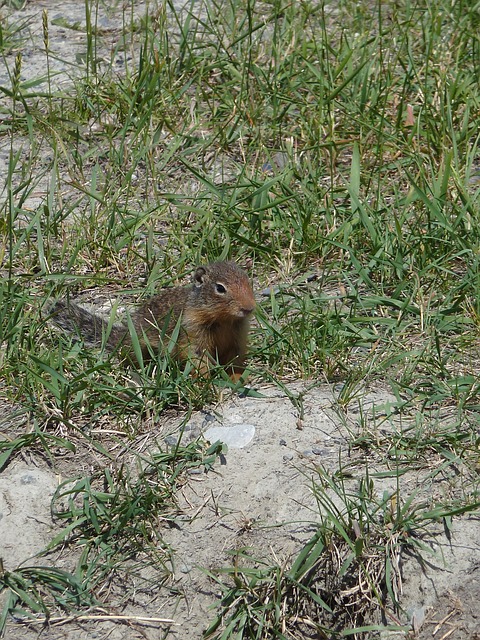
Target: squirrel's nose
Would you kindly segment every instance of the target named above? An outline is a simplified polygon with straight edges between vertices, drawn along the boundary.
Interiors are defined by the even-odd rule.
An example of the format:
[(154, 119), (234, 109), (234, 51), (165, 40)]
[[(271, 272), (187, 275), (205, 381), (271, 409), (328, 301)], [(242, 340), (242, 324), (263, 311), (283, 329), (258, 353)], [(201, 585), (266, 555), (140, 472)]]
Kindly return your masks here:
[(241, 313), (245, 316), (247, 316), (251, 314), (254, 310), (255, 306), (250, 306), (252, 307), (247, 307), (241, 308)]

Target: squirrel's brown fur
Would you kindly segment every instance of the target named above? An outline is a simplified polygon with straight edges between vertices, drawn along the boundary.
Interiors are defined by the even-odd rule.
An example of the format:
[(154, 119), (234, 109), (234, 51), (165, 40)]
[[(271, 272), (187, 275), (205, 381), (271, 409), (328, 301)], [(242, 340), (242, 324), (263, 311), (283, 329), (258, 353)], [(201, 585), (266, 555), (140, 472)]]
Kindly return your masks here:
[[(225, 367), (234, 379), (238, 379), (244, 370), (249, 319), (255, 307), (255, 298), (246, 273), (233, 262), (216, 262), (196, 268), (192, 286), (167, 289), (147, 300), (130, 316), (145, 358), (149, 358), (152, 350), (156, 353), (169, 339), (180, 322), (178, 338), (173, 351), (174, 357), (183, 362), (190, 358), (196, 361), (199, 371), (205, 374), (210, 364), (216, 362)], [(87, 344), (100, 345), (107, 330), (108, 323), (100, 317), (73, 303), (58, 300), (51, 309), (53, 322), (71, 333), (78, 333)], [(131, 357), (133, 352), (130, 332), (126, 324), (113, 324), (105, 345), (110, 350), (121, 348)]]

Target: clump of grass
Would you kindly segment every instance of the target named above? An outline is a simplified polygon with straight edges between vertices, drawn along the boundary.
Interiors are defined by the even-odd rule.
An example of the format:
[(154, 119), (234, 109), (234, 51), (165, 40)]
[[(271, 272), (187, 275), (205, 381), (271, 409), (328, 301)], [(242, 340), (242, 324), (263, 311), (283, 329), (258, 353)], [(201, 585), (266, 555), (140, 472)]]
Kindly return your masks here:
[(66, 571), (50, 566), (24, 566), (12, 571), (1, 571), (0, 580), (0, 593), (5, 592), (3, 608), (0, 618), (0, 635), (3, 637), (9, 615), (22, 620), (34, 619), (41, 614), (47, 622), (50, 617), (52, 604), (64, 611), (77, 611), (83, 607), (88, 608), (96, 604), (95, 598), (87, 585), (83, 584), (76, 576)]
[(196, 442), (184, 447), (179, 445), (171, 451), (159, 451), (141, 459), (137, 456), (138, 470), (131, 471), (124, 465), (108, 467), (92, 476), (66, 480), (56, 489), (51, 506), (53, 519), (66, 523), (39, 556), (48, 556), (67, 547), (76, 548), (80, 553), (75, 569), (71, 572), (48, 565), (19, 567), (13, 571), (1, 571), (0, 576), (0, 592), (3, 596), (3, 610), (0, 616), (0, 635), (4, 632), (8, 617), (12, 616), (25, 622), (42, 619), (47, 623), (50, 617), (66, 612), (70, 615), (77, 615), (84, 611), (109, 605), (102, 596), (107, 582), (110, 590), (114, 584), (119, 585), (124, 605), (138, 590), (153, 586), (157, 589), (170, 580), (170, 549), (163, 540), (161, 523), (172, 521), (177, 514), (175, 493), (178, 487), (185, 482), (188, 471), (200, 469), (209, 470), (224, 447), (219, 441), (207, 447)]
[[(233, 638), (267, 638), (344, 637), (363, 638), (372, 632), (388, 629), (407, 632), (409, 626), (402, 626), (398, 617), (401, 579), (399, 561), (402, 552), (407, 548), (424, 562), (434, 553), (424, 539), (432, 535), (433, 527), (440, 519), (448, 529), (451, 525), (452, 517), (478, 510), (478, 493), (476, 499), (465, 500), (465, 496), (451, 501), (435, 502), (433, 498), (426, 499), (417, 492), (404, 497), (399, 490), (378, 494), (374, 482), (375, 474), (362, 476), (354, 490), (348, 488), (346, 480), (350, 474), (347, 468), (332, 475), (330, 471), (318, 467), (312, 482), (312, 492), (317, 502), (319, 522), (315, 533), (292, 560), (281, 564), (257, 558), (245, 549), (234, 550), (232, 567), (209, 572), (210, 577), (219, 585), (222, 593), (218, 614), (204, 633), (204, 637), (226, 640)], [(397, 468), (392, 474), (400, 488), (401, 471)]]
[[(348, 495), (342, 482), (321, 471), (312, 488), (319, 504), (320, 523), (315, 533), (290, 563), (269, 565), (266, 561), (258, 561), (243, 550), (235, 553), (234, 567), (219, 572), (220, 576), (227, 575), (233, 582), (232, 587), (225, 583), (223, 577), (216, 577), (223, 591), (219, 614), (205, 633), (205, 638), (230, 638), (237, 637), (264, 638), (339, 637), (347, 633), (360, 638), (365, 632), (377, 629), (380, 613), (386, 612), (385, 601), (387, 590), (386, 574), (390, 556), (398, 551), (386, 534), (383, 517), (389, 503), (374, 504), (369, 490)], [(390, 622), (396, 617), (391, 613)]]

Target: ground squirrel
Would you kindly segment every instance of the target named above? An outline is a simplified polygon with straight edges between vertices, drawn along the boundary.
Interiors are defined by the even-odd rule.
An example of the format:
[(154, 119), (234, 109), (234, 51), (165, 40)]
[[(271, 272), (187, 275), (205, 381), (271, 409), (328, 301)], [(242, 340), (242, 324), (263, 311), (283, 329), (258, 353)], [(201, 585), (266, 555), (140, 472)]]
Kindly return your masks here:
[[(130, 315), (145, 359), (149, 359), (152, 350), (156, 352), (168, 341), (179, 322), (181, 328), (172, 355), (182, 362), (192, 357), (201, 373), (207, 373), (210, 363), (218, 363), (223, 366), (234, 380), (238, 380), (244, 370), (244, 360), (246, 353), (249, 319), (255, 307), (255, 298), (248, 278), (245, 272), (233, 262), (216, 262), (196, 268), (192, 285), (167, 289), (150, 298)], [(100, 346), (108, 325), (106, 320), (73, 303), (58, 300), (51, 308), (52, 320), (66, 331), (79, 334), (87, 344)], [(120, 349), (131, 358), (133, 354), (131, 335), (126, 324), (113, 324), (105, 346), (110, 350)]]

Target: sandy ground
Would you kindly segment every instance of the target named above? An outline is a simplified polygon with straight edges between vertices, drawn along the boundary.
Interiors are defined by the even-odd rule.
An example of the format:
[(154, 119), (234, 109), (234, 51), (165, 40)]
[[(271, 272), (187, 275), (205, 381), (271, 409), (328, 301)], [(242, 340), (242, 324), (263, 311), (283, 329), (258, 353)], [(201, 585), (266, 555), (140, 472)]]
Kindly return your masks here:
[[(353, 487), (364, 477), (367, 463), (371, 473), (383, 469), (372, 460), (366, 462), (348, 448), (352, 428), (360, 433), (360, 409), (363, 416), (394, 399), (385, 391), (369, 392), (349, 412), (349, 434), (333, 412), (335, 400), (331, 389), (320, 386), (306, 393), (304, 401), (304, 419), (299, 423), (298, 414), (289, 399), (276, 389), (263, 388), (264, 398), (232, 397), (210, 411), (202, 411), (192, 415), (188, 431), (194, 435), (214, 425), (228, 429), (233, 425), (246, 423), (255, 426), (254, 438), (241, 449), (230, 448), (213, 472), (191, 476), (180, 497), (181, 511), (174, 528), (165, 528), (161, 533), (173, 550), (173, 576), (167, 587), (129, 604), (121, 613), (174, 619), (172, 625), (130, 627), (128, 638), (199, 638), (212, 616), (212, 606), (219, 602), (218, 588), (202, 569), (214, 570), (231, 563), (230, 551), (244, 547), (253, 548), (258, 557), (276, 558), (281, 563), (296, 555), (312, 534), (319, 517), (310, 485), (319, 465), (333, 473), (339, 468), (339, 460), (351, 470), (349, 484)], [(449, 630), (456, 639), (474, 638), (479, 624), (477, 603), (480, 592), (480, 544), (478, 519), (463, 518), (455, 521), (449, 537), (441, 527), (431, 528), (424, 540), (432, 552), (423, 554), (423, 561), (406, 553), (401, 558), (402, 603), (401, 624), (416, 625), (421, 639), (444, 637)], [(79, 473), (79, 467), (88, 468), (88, 462), (73, 455), (54, 466), (36, 456), (30, 460), (18, 458), (7, 467), (0, 477), (0, 537), (5, 568), (13, 569), (47, 544), (59, 526), (50, 516), (50, 498), (61, 479)], [(82, 637), (126, 638), (124, 625), (100, 622), (79, 626), (73, 623), (48, 629), (47, 638), (75, 638), (81, 629)], [(412, 473), (400, 477), (400, 495), (406, 498), (422, 487), (424, 472)], [(36, 630), (10, 625), (7, 637), (36, 638)], [(148, 436), (152, 447), (168, 434), (176, 433), (170, 419), (163, 429)], [(395, 492), (396, 479), (375, 479), (375, 488), (379, 495), (386, 491)], [(64, 568), (71, 568), (75, 559), (66, 552), (56, 559)], [(405, 638), (406, 634), (389, 632), (385, 637)], [(299, 392), (303, 386), (294, 384), (290, 391)], [(433, 490), (426, 486), (424, 498)]]
[[(212, 617), (211, 606), (218, 602), (218, 589), (201, 568), (214, 569), (232, 562), (228, 552), (243, 546), (254, 548), (258, 554), (286, 561), (298, 552), (311, 535), (318, 517), (310, 485), (318, 466), (335, 471), (340, 463), (353, 463), (352, 487), (365, 473), (365, 466), (349, 449), (350, 436), (332, 408), (335, 403), (333, 389), (320, 385), (304, 394), (305, 416), (300, 424), (297, 411), (286, 396), (274, 388), (263, 388), (264, 398), (230, 398), (213, 410), (196, 413), (190, 420), (193, 434), (213, 424), (223, 427), (244, 423), (255, 427), (253, 439), (241, 449), (231, 448), (212, 473), (193, 476), (181, 495), (182, 514), (174, 528), (165, 529), (163, 535), (173, 550), (173, 575), (168, 589), (139, 597), (136, 606), (130, 605), (126, 613), (173, 618), (173, 625), (125, 624), (106, 622), (81, 622), (41, 629), (9, 623), (6, 637), (32, 639), (37, 637), (73, 639), (78, 638), (200, 638), (203, 630)], [(419, 639), (452, 637), (461, 640), (480, 638), (479, 603), (480, 599), (480, 526), (477, 518), (455, 519), (450, 536), (440, 527), (431, 531), (428, 542), (435, 554), (428, 555), (422, 567), (418, 557), (402, 556), (402, 623), (415, 625)], [(6, 571), (24, 563), (47, 544), (58, 529), (50, 514), (50, 498), (61, 480), (88, 470), (89, 461), (70, 455), (57, 462), (26, 453), (16, 457), (0, 474), (0, 553)], [(29, 3), (20, 11), (10, 12), (14, 19), (32, 18), (29, 28), (31, 39), (23, 46), (22, 81), (31, 78), (45, 61), (42, 44), (41, 11), (47, 8), (50, 20), (63, 17), (70, 23), (85, 20), (83, 3), (46, 1)], [(50, 25), (50, 48), (59, 57), (52, 69), (60, 71), (85, 50), (83, 33)], [(368, 390), (349, 410), (350, 429), (359, 434), (361, 428), (359, 415), (393, 400), (385, 389)], [(105, 56), (118, 34), (114, 26), (121, 16), (114, 13), (100, 17), (105, 34)], [(422, 487), (422, 473), (402, 475), (399, 495), (407, 496)], [(17, 419), (4, 410), (0, 424), (0, 436), (12, 437)], [(152, 442), (176, 430), (170, 419), (152, 435)], [(376, 480), (376, 491), (396, 490), (395, 480)], [(66, 554), (56, 559), (64, 567), (71, 567), (75, 559)], [(58, 86), (65, 86), (71, 79), (61, 74), (57, 78)], [(1, 70), (0, 83), (9, 86), (8, 74)], [(7, 155), (0, 147), (0, 165), (3, 170)], [(405, 637), (404, 633), (385, 633), (383, 637)], [(15, 57), (14, 50), (9, 57), (12, 71)], [(144, 6), (138, 2), (135, 11), (140, 14)], [(298, 392), (302, 387), (296, 384), (291, 391)], [(37, 200), (43, 198), (40, 184)], [(370, 470), (375, 467), (374, 459), (369, 461)]]

